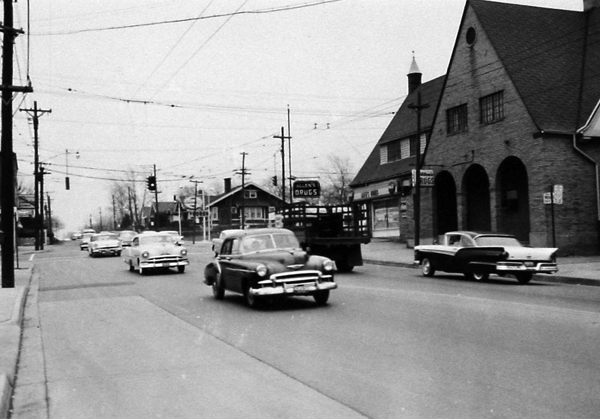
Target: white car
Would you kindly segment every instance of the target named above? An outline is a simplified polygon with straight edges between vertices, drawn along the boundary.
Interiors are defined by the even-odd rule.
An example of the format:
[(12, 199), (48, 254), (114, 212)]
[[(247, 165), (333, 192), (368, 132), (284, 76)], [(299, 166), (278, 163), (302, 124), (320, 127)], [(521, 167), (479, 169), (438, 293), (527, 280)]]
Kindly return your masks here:
[(226, 238), (244, 231), (245, 230), (239, 229), (226, 229), (228, 230), (223, 230), (220, 234), (219, 238), (216, 238), (212, 240), (212, 251), (214, 252), (215, 256), (219, 254), (221, 247), (222, 244)]
[(162, 231), (162, 233), (166, 233), (170, 235), (174, 238), (175, 243), (178, 245), (183, 245), (183, 236), (181, 235), (176, 231)]
[(100, 255), (105, 255), (120, 256), (122, 251), (121, 243), (116, 234), (108, 232), (102, 232), (97, 234), (93, 234), (90, 238), (87, 247), (89, 255), (93, 257)]
[(123, 249), (124, 261), (129, 267), (130, 271), (138, 270), (140, 274), (144, 274), (150, 270), (177, 268), (179, 273), (183, 273), (189, 262), (186, 248), (177, 244), (172, 235), (165, 232), (156, 233), (148, 232), (136, 236), (133, 240), (131, 246)]

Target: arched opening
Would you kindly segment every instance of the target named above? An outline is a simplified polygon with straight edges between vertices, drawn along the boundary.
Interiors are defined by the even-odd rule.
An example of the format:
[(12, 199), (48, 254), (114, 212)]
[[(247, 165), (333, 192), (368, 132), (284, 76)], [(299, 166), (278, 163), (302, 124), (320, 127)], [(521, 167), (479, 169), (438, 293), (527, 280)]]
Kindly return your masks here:
[(519, 158), (512, 156), (505, 159), (500, 165), (498, 169), (496, 184), (497, 198), (498, 207), (497, 214), (497, 223), (499, 232), (515, 235), (520, 241), (529, 242), (530, 226), (529, 203), (528, 178), (526, 167)]
[(434, 186), (435, 209), (436, 217), (436, 233), (440, 235), (450, 231), (458, 230), (457, 201), (457, 193), (454, 179), (450, 173), (446, 171), (442, 171), (436, 176)]
[(491, 231), (491, 210), (489, 190), (490, 185), (488, 176), (484, 168), (478, 164), (474, 164), (467, 169), (463, 179), (463, 194), (465, 198), (465, 226), (467, 230), (480, 231)]

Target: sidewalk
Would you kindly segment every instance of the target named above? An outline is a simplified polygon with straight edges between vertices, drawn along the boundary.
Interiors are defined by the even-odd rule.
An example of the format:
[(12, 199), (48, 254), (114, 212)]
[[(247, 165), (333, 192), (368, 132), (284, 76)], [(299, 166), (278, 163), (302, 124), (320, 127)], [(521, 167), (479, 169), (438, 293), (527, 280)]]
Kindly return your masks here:
[[(600, 255), (592, 256), (577, 256), (558, 258), (559, 273), (548, 275), (535, 275), (533, 281), (536, 282), (548, 282), (594, 286), (600, 286)], [(405, 244), (397, 241), (386, 239), (373, 239), (370, 243), (362, 246), (363, 258), (366, 264), (376, 264), (414, 268), (419, 268), (414, 263), (414, 250)]]
[[(39, 351), (39, 346), (34, 345), (26, 351), (19, 353), (22, 338), (35, 343), (28, 333), (29, 328), (36, 329), (30, 325), (24, 330), (24, 318), (31, 317), (29, 323), (37, 323), (37, 281), (32, 281), (32, 263), (30, 257), (34, 251), (24, 251), (20, 253), (19, 268), (15, 270), (15, 288), (7, 289), (0, 288), (0, 419), (8, 417), (19, 359), (27, 358), (24, 363), (32, 365), (31, 370), (39, 370), (39, 364), (32, 361), (31, 351)], [(552, 275), (537, 275), (533, 281), (596, 286), (600, 286), (600, 256), (591, 256), (587, 257), (570, 257), (558, 259), (559, 273)], [(376, 264), (418, 269), (414, 262), (414, 253), (412, 248), (407, 248), (406, 244), (391, 240), (376, 239), (362, 247), (365, 264)], [(47, 414), (47, 407), (30, 399), (45, 400), (40, 394), (44, 391), (32, 387), (25, 415), (18, 417), (37, 418), (45, 418)], [(213, 345), (216, 352), (222, 351), (222, 348)], [(26, 302), (28, 307), (26, 316), (23, 315)], [(27, 375), (26, 367), (22, 374)], [(20, 372), (19, 379), (24, 378)], [(23, 410), (23, 406), (17, 407)]]

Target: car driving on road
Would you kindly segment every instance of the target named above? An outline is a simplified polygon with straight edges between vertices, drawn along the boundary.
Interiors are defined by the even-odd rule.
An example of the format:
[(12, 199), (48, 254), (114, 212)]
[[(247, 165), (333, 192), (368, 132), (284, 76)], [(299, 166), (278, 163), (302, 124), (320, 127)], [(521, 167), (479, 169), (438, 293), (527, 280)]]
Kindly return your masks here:
[(145, 232), (136, 236), (133, 240), (131, 246), (123, 249), (124, 261), (129, 267), (130, 271), (138, 270), (140, 274), (144, 274), (150, 270), (177, 268), (179, 273), (183, 273), (189, 262), (186, 248), (178, 245), (170, 234), (166, 233)]

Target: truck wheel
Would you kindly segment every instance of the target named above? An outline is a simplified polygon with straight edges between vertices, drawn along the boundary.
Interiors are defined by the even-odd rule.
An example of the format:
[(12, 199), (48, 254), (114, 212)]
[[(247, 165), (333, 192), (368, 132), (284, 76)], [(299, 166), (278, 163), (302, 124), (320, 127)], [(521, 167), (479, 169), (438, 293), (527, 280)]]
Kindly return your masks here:
[(350, 272), (353, 270), (354, 266), (349, 265), (347, 261), (345, 260), (339, 260), (341, 261), (336, 261), (336, 266), (339, 272)]
[(519, 283), (523, 284), (527, 284), (531, 281), (533, 277), (533, 273), (528, 272), (524, 272), (522, 273), (518, 273), (517, 272), (516, 277)]
[(423, 275), (427, 277), (433, 277), (435, 273), (435, 269), (432, 263), (428, 258), (424, 258), (422, 261), (421, 266), (421, 270)]
[(329, 298), (330, 292), (329, 290), (322, 290), (324, 291), (319, 291), (314, 294), (313, 297), (315, 301), (318, 305), (325, 305), (327, 302)]

